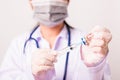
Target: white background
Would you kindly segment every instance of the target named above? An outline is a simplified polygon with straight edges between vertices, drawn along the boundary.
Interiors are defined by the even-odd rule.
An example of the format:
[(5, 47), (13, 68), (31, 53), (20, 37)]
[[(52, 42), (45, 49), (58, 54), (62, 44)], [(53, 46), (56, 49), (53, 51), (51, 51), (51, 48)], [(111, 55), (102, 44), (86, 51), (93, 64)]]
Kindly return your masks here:
[[(110, 52), (108, 58), (110, 64), (112, 76), (112, 80), (120, 80), (120, 75), (119, 77), (120, 71), (120, 33), (119, 29), (120, 25), (120, 0), (69, 0), (71, 1), (69, 7), (69, 18), (67, 19), (70, 25), (74, 26), (86, 31), (90, 31), (90, 29), (96, 25), (104, 26), (108, 27), (111, 31), (113, 35), (113, 38), (109, 45), (110, 47)], [(28, 30), (30, 30), (33, 28), (34, 22), (32, 19), (32, 12), (29, 5), (28, 0), (1, 0), (0, 5), (0, 64), (4, 56), (4, 55), (12, 39)]]

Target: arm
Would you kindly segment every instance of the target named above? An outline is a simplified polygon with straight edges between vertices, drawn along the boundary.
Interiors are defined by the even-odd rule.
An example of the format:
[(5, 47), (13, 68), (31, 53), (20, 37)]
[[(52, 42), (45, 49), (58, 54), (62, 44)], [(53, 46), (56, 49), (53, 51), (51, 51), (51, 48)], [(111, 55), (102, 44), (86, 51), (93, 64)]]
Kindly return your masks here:
[(16, 40), (14, 41), (13, 41), (11, 45), (10, 45), (3, 61), (1, 65), (0, 72), (0, 79), (3, 80), (34, 80), (32, 74), (29, 72), (28, 72), (30, 68), (29, 68), (25, 65), (26, 63), (25, 55), (23, 55), (20, 51), (20, 47), (17, 42)]
[(110, 76), (108, 64), (106, 61), (106, 57), (108, 54), (109, 49), (108, 48), (108, 44), (110, 41), (112, 37), (111, 33), (110, 32), (107, 28), (103, 27), (95, 27), (86, 37), (87, 44), (82, 46), (81, 53), (82, 59), (84, 63), (88, 68), (88, 70), (90, 73), (92, 80), (110, 80)]
[(31, 67), (32, 73), (34, 76), (35, 80), (54, 80), (55, 76), (55, 73), (54, 64), (56, 61), (56, 59), (57, 55), (55, 54), (57, 54), (56, 51), (55, 51), (48, 49), (39, 49), (35, 50), (32, 54), (31, 59)]
[[(48, 56), (45, 52), (49, 53), (47, 52), (49, 51), (45, 50), (37, 50), (35, 54), (34, 52), (35, 55), (30, 56), (32, 55), (29, 53), (24, 54), (23, 51), (23, 49), (24, 41), (20, 39), (18, 40), (19, 39), (15, 40), (14, 40), (9, 47), (9, 48), (2, 63), (0, 70), (0, 79), (3, 80), (55, 80), (52, 78), (55, 72), (53, 71), (55, 70), (48, 70), (52, 67), (48, 66), (50, 67), (46, 67), (46, 59), (44, 59), (44, 58), (46, 54), (48, 59), (52, 59), (52, 62), (54, 62), (53, 55), (52, 53), (51, 55), (49, 54), (50, 57), (48, 57)], [(45, 51), (43, 55), (41, 56), (40, 52), (43, 53), (43, 51)], [(51, 65), (53, 63), (47, 63), (47, 65)], [(45, 69), (46, 71), (44, 75), (44, 73)], [(30, 54), (31, 55), (26, 55), (26, 54)], [(40, 65), (40, 66), (37, 65), (41, 64)], [(49, 62), (48, 60), (47, 62)]]
[[(23, 46), (25, 44), (20, 44), (25, 42), (23, 40), (23, 42), (19, 40), (14, 40), (16, 41), (13, 41), (8, 50), (0, 69), (0, 79), (3, 80), (55, 80), (51, 78), (53, 77), (51, 76), (53, 76), (55, 72), (54, 71), (52, 67), (52, 70), (50, 70), (53, 65), (54, 67), (53, 62), (57, 59), (53, 56), (56, 56), (55, 52), (51, 51), (54, 54), (47, 54), (49, 53), (47, 52), (51, 50), (39, 50), (39, 49), (35, 51), (35, 53), (31, 55), (32, 54), (28, 53), (24, 54), (23, 51)], [(52, 63), (51, 61), (52, 59)], [(28, 54), (30, 55), (27, 55)]]
[(109, 65), (106, 60), (105, 58), (101, 63), (95, 66), (91, 67), (87, 67), (90, 74), (91, 79), (94, 80), (111, 80), (111, 77)]

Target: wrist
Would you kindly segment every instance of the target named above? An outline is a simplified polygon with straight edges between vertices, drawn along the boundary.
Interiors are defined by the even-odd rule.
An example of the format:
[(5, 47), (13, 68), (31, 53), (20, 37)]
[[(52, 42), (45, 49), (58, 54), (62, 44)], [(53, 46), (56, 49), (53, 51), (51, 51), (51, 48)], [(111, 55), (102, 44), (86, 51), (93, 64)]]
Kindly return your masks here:
[(99, 53), (94, 53), (89, 51), (86, 53), (82, 51), (87, 49), (83, 49), (83, 47), (86, 47), (81, 45), (80, 50), (81, 58), (84, 63), (87, 67), (94, 67), (100, 64), (105, 58), (108, 52), (108, 50), (105, 54)]

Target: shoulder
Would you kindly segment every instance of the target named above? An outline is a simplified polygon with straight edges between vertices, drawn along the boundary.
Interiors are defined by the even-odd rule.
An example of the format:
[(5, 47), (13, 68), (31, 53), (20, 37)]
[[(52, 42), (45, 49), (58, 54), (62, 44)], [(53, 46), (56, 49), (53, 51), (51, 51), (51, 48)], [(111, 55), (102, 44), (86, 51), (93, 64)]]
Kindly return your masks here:
[(19, 48), (24, 46), (25, 42), (29, 37), (30, 33), (30, 31), (27, 31), (13, 38), (10, 43), (10, 46), (17, 47), (18, 48), (19, 46)]
[(21, 34), (14, 38), (13, 39), (12, 41), (21, 41), (19, 42), (24, 41), (28, 39), (30, 34), (30, 31), (26, 31), (28, 32), (25, 32)]

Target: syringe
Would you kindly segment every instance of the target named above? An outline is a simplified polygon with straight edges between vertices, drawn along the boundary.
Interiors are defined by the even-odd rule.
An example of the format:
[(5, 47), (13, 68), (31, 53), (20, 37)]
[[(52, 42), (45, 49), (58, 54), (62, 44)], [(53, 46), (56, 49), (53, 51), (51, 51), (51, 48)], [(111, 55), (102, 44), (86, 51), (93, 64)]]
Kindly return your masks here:
[(68, 52), (69, 52), (77, 47), (77, 46), (82, 45), (86, 45), (86, 41), (85, 38), (81, 38), (80, 42), (79, 42), (72, 44), (71, 45), (66, 47), (62, 49), (57, 51), (58, 52), (58, 56), (60, 56)]

